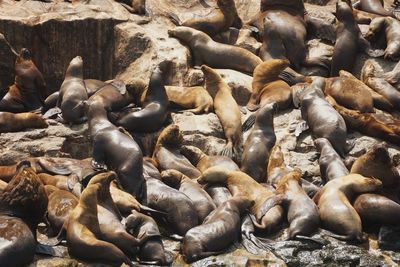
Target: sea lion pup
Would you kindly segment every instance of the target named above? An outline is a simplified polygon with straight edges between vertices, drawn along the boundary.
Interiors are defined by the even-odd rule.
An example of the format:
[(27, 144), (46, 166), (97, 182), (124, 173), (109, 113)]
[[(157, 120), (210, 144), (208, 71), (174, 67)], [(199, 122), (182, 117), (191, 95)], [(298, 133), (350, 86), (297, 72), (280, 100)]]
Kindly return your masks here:
[(338, 178), (345, 176), (349, 174), (349, 172), (341, 158), (334, 149), (331, 143), (325, 138), (320, 138), (313, 140), (319, 154), (319, 162), (321, 178), (326, 182)]
[(17, 112), (26, 112), (36, 110), (42, 107), (44, 100), (48, 95), (48, 90), (42, 74), (33, 62), (30, 51), (26, 48), (22, 48), (17, 56), (15, 63), (15, 81), (8, 91), (0, 101), (0, 111)]
[(236, 196), (225, 202), (208, 216), (202, 225), (200, 225), (189, 230), (184, 237), (182, 247), (182, 252), (185, 262), (190, 263), (209, 256), (221, 254), (224, 249), (239, 238), (241, 222), (241, 218), (245, 211), (254, 205), (254, 200), (250, 200), (245, 197)]
[(195, 114), (210, 113), (213, 109), (213, 99), (205, 89), (201, 86), (189, 87), (169, 86), (165, 86), (166, 91), (168, 98), (170, 102), (184, 108), (186, 112), (191, 112)]
[(263, 62), (260, 58), (247, 50), (243, 48), (237, 47), (230, 45), (218, 43), (214, 41), (206, 34), (200, 31), (187, 27), (180, 26), (169, 30), (168, 31), (169, 36), (178, 39), (185, 44), (188, 45), (193, 56), (194, 66), (200, 66), (205, 64), (213, 68), (222, 69), (231, 69), (246, 73), (253, 73), (256, 66)]
[(237, 164), (231, 159), (225, 156), (216, 155), (214, 156), (209, 156), (200, 149), (194, 146), (182, 146), (181, 150), (181, 154), (188, 158), (193, 165), (202, 173), (207, 169), (214, 166), (220, 166), (226, 169), (234, 171), (238, 171), (240, 170)]
[(193, 18), (182, 22), (179, 19), (175, 14), (169, 13), (168, 14), (174, 22), (176, 24), (180, 26), (184, 26), (196, 29), (205, 33), (212, 37), (220, 33), (227, 31), (230, 27), (234, 27), (240, 29), (242, 26), (242, 22), (237, 12), (235, 2), (234, 0), (216, 0), (218, 8), (214, 9), (210, 16)]
[(387, 143), (382, 142), (375, 145), (363, 155), (358, 158), (353, 164), (351, 169), (351, 173), (356, 173), (362, 175), (366, 177), (379, 179), (382, 183), (383, 188), (390, 189), (394, 189), (398, 187), (400, 183), (400, 176), (398, 171), (393, 164), (388, 152)]
[(96, 169), (100, 169), (109, 168), (117, 173), (119, 182), (124, 190), (131, 194), (140, 201), (144, 196), (146, 190), (143, 174), (143, 156), (139, 146), (131, 137), (127, 135), (109, 121), (107, 117), (107, 113), (101, 101), (93, 101), (88, 107), (87, 115), (89, 120), (89, 130), (93, 146), (93, 153), (92, 166)]
[(200, 225), (204, 220), (216, 207), (212, 199), (208, 194), (197, 182), (193, 181), (188, 177), (178, 171), (170, 169), (171, 170), (166, 170), (161, 173), (162, 181), (166, 184), (178, 190), (183, 193), (191, 199), (197, 212)]
[(158, 226), (154, 219), (135, 210), (133, 210), (131, 215), (129, 215), (126, 219), (125, 225), (128, 232), (137, 237), (145, 240), (143, 244), (141, 245), (139, 250), (138, 257), (142, 263), (148, 263), (158, 265), (167, 265), (172, 263), (167, 261), (163, 244)]
[(16, 113), (18, 114), (7, 112), (0, 112), (0, 133), (12, 132), (16, 132), (32, 128), (47, 128), (48, 124), (44, 118), (39, 114), (27, 112), (25, 113)]
[(372, 192), (378, 189), (382, 184), (380, 180), (367, 178), (358, 174), (351, 174), (329, 181), (317, 194), (314, 198), (314, 202), (318, 205), (320, 217), (322, 227), (335, 233), (330, 235), (340, 240), (354, 240), (363, 241), (361, 220), (355, 209), (351, 205), (350, 201), (356, 193), (357, 194)]
[(359, 111), (351, 110), (339, 105), (332, 97), (328, 96), (327, 95), (326, 99), (335, 110), (340, 113), (349, 128), (369, 136), (378, 138), (400, 146), (400, 134), (398, 125), (393, 125), (387, 124), (381, 120), (375, 115), (371, 113), (360, 113)]
[(285, 59), (271, 59), (262, 63), (256, 67), (253, 73), (252, 88), (253, 92), (246, 107), (253, 112), (258, 106), (259, 103), (261, 107), (262, 106), (269, 103), (276, 102), (280, 110), (284, 109), (290, 106), (292, 101), (291, 92), (289, 85), (285, 82), (279, 79), (279, 76), (284, 69), (289, 66), (289, 61)]
[(289, 173), (280, 179), (276, 189), (277, 193), (282, 194), (284, 199), (283, 204), (287, 212), (287, 218), (290, 225), (287, 239), (295, 239), (296, 237), (301, 238), (300, 236), (304, 235), (308, 236), (317, 230), (319, 226), (319, 216), (318, 209), (314, 202), (309, 197), (300, 185), (301, 180), (301, 170), (297, 169)]
[(204, 74), (206, 83), (206, 88), (207, 90), (213, 98), (214, 102), (214, 110), (221, 123), (227, 142), (224, 148), (221, 152), (221, 155), (231, 158), (236, 162), (239, 162), (241, 158), (243, 147), (243, 140), (241, 126), (241, 113), (237, 104), (232, 95), (232, 90), (224, 81), (216, 71), (207, 66), (203, 65), (201, 68)]
[(341, 116), (324, 98), (324, 94), (321, 89), (325, 86), (325, 80), (322, 78), (318, 78), (313, 81), (313, 83), (304, 90), (300, 91), (298, 95), (300, 101), (302, 118), (305, 122), (298, 124), (295, 134), (298, 136), (302, 131), (308, 127), (303, 127), (306, 122), (311, 130), (313, 137), (318, 138), (323, 137), (329, 140), (338, 154), (343, 158), (347, 150), (346, 145), (347, 130), (345, 122)]
[(255, 202), (251, 209), (251, 214), (256, 218), (252, 221), (256, 227), (264, 231), (269, 232), (277, 228), (281, 221), (283, 216), (283, 208), (279, 205), (281, 201), (281, 197), (274, 194), (274, 192), (256, 182), (255, 180), (246, 174), (240, 171), (229, 171), (223, 168), (216, 166), (217, 167), (212, 167), (206, 170), (197, 180), (199, 184), (222, 184), (226, 185), (233, 196), (242, 195), (247, 197)]
[(160, 170), (174, 169), (179, 171), (187, 176), (192, 179), (194, 179), (200, 176), (200, 171), (193, 166), (187, 158), (180, 153), (180, 149), (182, 145), (183, 141), (183, 137), (179, 130), (179, 125), (171, 124), (163, 130), (158, 138), (155, 149), (153, 154), (153, 158), (158, 164), (159, 171)]
[(361, 73), (361, 78), (364, 83), (378, 93), (387, 99), (390, 103), (394, 109), (400, 110), (400, 92), (393, 86), (383, 78), (378, 77), (377, 63), (372, 60), (367, 60), (364, 64)]
[(146, 179), (147, 187), (147, 203), (149, 207), (167, 213), (166, 218), (167, 224), (173, 231), (175, 233), (182, 236), (190, 229), (198, 225), (199, 221), (195, 207), (192, 201), (184, 194), (175, 189), (168, 186), (159, 180), (150, 177)]
[(128, 114), (116, 119), (115, 124), (121, 126), (130, 131), (146, 133), (158, 131), (162, 126), (167, 118), (168, 112), (167, 112), (169, 101), (165, 90), (163, 78), (164, 73), (166, 72), (170, 64), (170, 61), (163, 61), (153, 70), (141, 110), (128, 113)]
[(358, 196), (354, 202), (353, 205), (358, 214), (360, 215), (363, 225), (375, 224), (382, 225), (397, 225), (399, 221), (400, 217), (400, 205), (386, 197), (376, 194), (363, 194)]
[(41, 221), (46, 211), (48, 200), (43, 185), (36, 175), (32, 168), (25, 165), (21, 165), (18, 172), (8, 184), (4, 190), (0, 192), (0, 237), (2, 245), (0, 249), (0, 261), (2, 266), (25, 266), (32, 261), (35, 253), (36, 243), (36, 231), (38, 223)]
[(102, 234), (100, 230), (98, 215), (98, 204), (97, 199), (98, 191), (101, 191), (102, 184), (96, 183), (85, 188), (79, 200), (78, 204), (72, 212), (66, 224), (65, 224), (68, 253), (72, 256), (87, 261), (93, 261), (100, 262), (114, 266), (120, 266), (123, 262), (129, 266), (133, 266), (129, 259), (118, 247), (111, 243), (101, 240)]
[(97, 213), (101, 235), (101, 239), (115, 245), (124, 252), (124, 254), (130, 257), (134, 257), (138, 251), (138, 247), (142, 241), (135, 238), (126, 231), (124, 226), (121, 222), (123, 218), (119, 212), (112, 199), (110, 192), (110, 183), (117, 178), (116, 174), (113, 172), (106, 172), (95, 175), (89, 182), (87, 186), (94, 185), (100, 185), (97, 190)]
[(61, 86), (57, 106), (61, 109), (63, 118), (66, 122), (71, 123), (80, 123), (84, 121), (85, 112), (84, 111), (84, 106), (83, 102), (88, 99), (88, 97), (83, 80), (83, 61), (81, 57), (77, 56), (71, 60), (66, 72), (64, 80)]
[(64, 224), (68, 219), (70, 215), (73, 210), (78, 204), (79, 200), (76, 196), (68, 191), (64, 190), (60, 190), (60, 189), (54, 186), (50, 185), (45, 185), (46, 193), (48, 197), (48, 201), (46, 218), (51, 227), (52, 233), (58, 234), (62, 228)]
[(275, 110), (277, 109), (277, 105), (275, 103), (271, 103), (262, 107), (256, 113), (254, 126), (251, 131), (244, 145), (244, 149), (241, 162), (241, 171), (245, 172), (257, 182), (266, 182), (267, 178), (267, 168), (269, 160), (270, 152), (276, 141), (276, 135), (275, 135), (273, 122)]
[(377, 42), (381, 40), (386, 40), (386, 48), (384, 52), (384, 58), (392, 60), (398, 60), (400, 55), (400, 23), (397, 19), (389, 17), (379, 17), (372, 20), (369, 26), (369, 29), (365, 36), (369, 41), (375, 41)]
[(358, 51), (364, 51), (370, 49), (370, 45), (366, 39), (362, 35), (358, 25), (355, 20), (352, 12), (352, 8), (348, 2), (344, 0), (339, 0), (336, 5), (336, 11), (335, 15), (338, 21), (336, 32), (336, 41), (332, 58), (331, 69), (330, 77), (338, 76), (340, 70), (352, 71), (354, 63), (356, 59)]
[(360, 0), (353, 4), (354, 8), (370, 13), (386, 17), (395, 17), (393, 13), (389, 11), (384, 8), (384, 5), (382, 0)]

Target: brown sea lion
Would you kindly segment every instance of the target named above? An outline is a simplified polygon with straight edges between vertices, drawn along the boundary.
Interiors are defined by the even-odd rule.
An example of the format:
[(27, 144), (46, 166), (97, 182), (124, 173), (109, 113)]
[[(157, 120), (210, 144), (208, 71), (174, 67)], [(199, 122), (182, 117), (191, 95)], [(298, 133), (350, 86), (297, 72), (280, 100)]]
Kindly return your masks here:
[(209, 16), (193, 18), (185, 21), (181, 22), (178, 17), (174, 14), (169, 13), (170, 16), (177, 25), (182, 26), (190, 27), (203, 32), (207, 34), (212, 37), (222, 32), (227, 31), (230, 27), (234, 27), (240, 29), (242, 26), (242, 22), (237, 12), (235, 2), (234, 0), (216, 0), (218, 8), (215, 9)]
[(301, 170), (296, 169), (281, 178), (276, 188), (277, 193), (282, 194), (284, 198), (283, 205), (287, 211), (287, 218), (290, 225), (289, 228), (288, 239), (294, 239), (298, 236), (304, 235), (307, 236), (311, 234), (317, 230), (319, 226), (319, 216), (318, 209), (314, 202), (309, 197), (300, 185), (301, 180)]
[(70, 192), (74, 190), (75, 186), (79, 181), (79, 178), (74, 174), (73, 174), (69, 176), (57, 175), (51, 175), (47, 173), (38, 173), (38, 176), (44, 185), (49, 185), (54, 186), (61, 190), (70, 191)]
[(233, 97), (231, 88), (227, 85), (216, 71), (207, 66), (203, 65), (201, 68), (204, 74), (206, 83), (206, 88), (207, 90), (213, 98), (214, 102), (214, 109), (222, 125), (227, 142), (224, 148), (221, 152), (221, 155), (229, 157), (238, 162), (240, 161), (243, 148), (243, 140), (241, 126), (241, 114), (238, 105)]
[(358, 131), (363, 134), (381, 139), (392, 143), (400, 146), (400, 131), (399, 124), (388, 124), (380, 120), (376, 115), (369, 113), (360, 113), (359, 111), (351, 110), (339, 105), (332, 97), (328, 96), (327, 95), (326, 99), (330, 104), (334, 108), (338, 111), (345, 121), (348, 128)]
[(166, 72), (170, 62), (166, 61), (160, 63), (152, 73), (141, 110), (129, 112), (129, 113), (115, 119), (115, 124), (121, 126), (130, 131), (146, 133), (158, 131), (162, 126), (167, 118), (168, 112), (167, 112), (169, 101), (165, 90), (163, 78)]
[(279, 76), (284, 69), (289, 66), (288, 60), (284, 59), (271, 59), (262, 63), (256, 67), (253, 73), (252, 88), (253, 92), (247, 105), (247, 108), (252, 111), (255, 110), (257, 105), (260, 104), (262, 106), (268, 103), (276, 102), (279, 109), (284, 109), (288, 107), (291, 103), (291, 91), (289, 85), (285, 82), (279, 79)]
[(161, 170), (173, 169), (177, 170), (181, 172), (190, 178), (194, 179), (200, 176), (200, 171), (193, 166), (187, 158), (180, 153), (180, 148), (182, 145), (183, 137), (179, 130), (179, 125), (171, 124), (163, 130), (158, 138), (154, 152), (153, 158), (158, 164), (158, 168)]
[(393, 85), (398, 89), (399, 88), (400, 74), (400, 60), (394, 67), (391, 71), (381, 74), (382, 78), (383, 78), (388, 82)]
[(231, 69), (247, 73), (253, 73), (256, 66), (263, 62), (260, 58), (247, 50), (242, 48), (215, 42), (206, 34), (200, 31), (187, 27), (177, 27), (168, 31), (169, 36), (178, 39), (190, 47), (190, 50), (193, 55), (194, 66), (200, 66), (205, 64), (213, 68), (226, 69)]
[(186, 112), (191, 112), (195, 114), (208, 113), (213, 110), (213, 99), (205, 89), (201, 86), (189, 87), (169, 86), (165, 86), (166, 91), (168, 98), (170, 102), (184, 108)]
[(254, 201), (238, 196), (232, 198), (224, 203), (208, 216), (202, 225), (200, 225), (189, 230), (184, 237), (182, 247), (182, 252), (184, 259), (187, 263), (190, 263), (206, 257), (219, 254), (231, 244), (239, 238), (241, 222), (241, 217), (254, 203)]
[(273, 103), (264, 106), (259, 109), (255, 116), (255, 123), (244, 145), (241, 163), (241, 171), (245, 172), (257, 182), (267, 182), (267, 169), (271, 150), (275, 144), (276, 140), (276, 137), (273, 124), (274, 114), (277, 108), (277, 104)]
[(375, 194), (363, 194), (358, 196), (354, 202), (353, 205), (355, 209), (360, 216), (363, 224), (366, 225), (370, 224), (387, 225), (397, 225), (400, 218), (400, 205), (397, 203), (384, 196), (379, 195)]
[(0, 261), (2, 266), (25, 266), (32, 261), (35, 253), (36, 243), (36, 231), (38, 223), (41, 221), (46, 211), (48, 200), (44, 187), (40, 180), (36, 175), (32, 168), (22, 165), (17, 174), (13, 177), (4, 190), (0, 192), (0, 237), (2, 245), (0, 249)]
[(84, 121), (85, 112), (84, 111), (84, 106), (83, 102), (88, 99), (88, 97), (83, 80), (83, 61), (81, 57), (77, 56), (71, 60), (67, 69), (64, 80), (61, 86), (57, 106), (61, 109), (63, 118), (66, 122), (71, 123), (80, 123)]
[[(262, 45), (259, 52), (259, 56), (264, 62), (271, 59), (286, 59), (286, 52), (282, 38), (280, 37), (279, 30), (278, 26), (270, 19), (268, 17), (264, 17), (263, 25)], [(253, 77), (254, 79), (254, 74)]]
[(217, 167), (212, 167), (205, 171), (197, 180), (199, 184), (214, 184), (214, 183), (226, 185), (233, 196), (241, 195), (255, 201), (254, 205), (251, 209), (251, 214), (255, 216), (255, 221), (253, 221), (256, 227), (264, 231), (269, 232), (276, 229), (282, 220), (283, 216), (283, 209), (279, 204), (281, 200), (280, 196), (276, 196), (274, 192), (256, 182), (255, 180), (246, 174), (240, 171), (229, 171), (223, 168), (216, 166)]
[(48, 124), (44, 118), (39, 114), (27, 112), (28, 113), (16, 113), (18, 114), (7, 112), (0, 112), (0, 133), (12, 132), (16, 132), (32, 128), (47, 128)]
[(105, 263), (114, 266), (120, 266), (123, 262), (129, 266), (133, 266), (129, 259), (118, 247), (111, 243), (101, 240), (101, 233), (99, 223), (97, 206), (98, 207), (97, 199), (98, 191), (101, 190), (101, 185), (97, 183), (84, 188), (78, 204), (72, 212), (65, 226), (68, 252), (71, 256), (87, 261), (95, 261)]
[(383, 0), (358, 0), (353, 6), (353, 7), (364, 11), (370, 13), (375, 14), (386, 17), (394, 17), (394, 14), (384, 8), (384, 4)]
[(60, 190), (60, 189), (54, 186), (50, 185), (45, 185), (45, 188), (48, 198), (47, 212), (46, 217), (51, 227), (53, 233), (58, 234), (66, 221), (67, 221), (70, 215), (73, 210), (78, 204), (79, 200), (76, 196), (68, 191), (64, 190)]
[(364, 51), (370, 49), (370, 45), (366, 39), (362, 35), (358, 25), (355, 20), (352, 11), (352, 7), (348, 2), (344, 0), (339, 0), (336, 5), (336, 11), (335, 15), (338, 20), (338, 23), (336, 29), (336, 41), (332, 58), (331, 69), (330, 77), (338, 76), (340, 70), (352, 71), (354, 63), (356, 59), (358, 51)]
[(331, 143), (325, 138), (320, 138), (313, 140), (319, 154), (319, 158), (318, 162), (319, 162), (321, 178), (326, 182), (338, 178), (348, 175), (350, 171), (346, 167), (343, 161), (334, 149)]
[(229, 157), (217, 155), (213, 156), (209, 156), (200, 149), (196, 147), (192, 146), (182, 146), (181, 153), (202, 173), (207, 169), (214, 166), (220, 166), (226, 169), (234, 171), (236, 170), (240, 170), (237, 164), (231, 159)]
[(183, 236), (189, 230), (199, 224), (199, 221), (197, 213), (193, 203), (186, 195), (173, 188), (169, 187), (159, 180), (152, 178), (147, 178), (147, 203), (149, 207), (165, 212), (167, 214), (166, 219), (169, 227), (177, 234)]
[(89, 130), (93, 145), (93, 154), (92, 165), (96, 168), (104, 169), (106, 167), (117, 172), (119, 182), (124, 190), (131, 194), (140, 201), (144, 196), (146, 190), (143, 175), (143, 155), (138, 145), (131, 137), (127, 135), (109, 121), (107, 117), (107, 113), (101, 101), (93, 101), (88, 107), (87, 115), (89, 122)]
[(199, 220), (200, 225), (204, 220), (216, 207), (212, 199), (204, 189), (196, 182), (191, 179), (180, 172), (175, 170), (166, 170), (161, 173), (162, 181), (166, 184), (178, 190), (183, 193), (191, 199), (197, 212)]
[(389, 17), (381, 17), (379, 18), (374, 18), (369, 25), (369, 29), (365, 36), (368, 40), (373, 41), (378, 41), (381, 39), (386, 40), (386, 48), (384, 54), (384, 58), (392, 60), (398, 60), (400, 56), (400, 23), (397, 19)]
[(45, 99), (49, 93), (42, 74), (33, 62), (30, 51), (26, 48), (22, 48), (16, 59), (15, 66), (15, 80), (14, 85), (11, 86), (8, 92), (0, 101), (0, 111), (17, 112), (25, 112), (40, 109), (43, 104)]
[(379, 180), (367, 178), (357, 174), (349, 174), (349, 175), (334, 179), (328, 182), (317, 194), (314, 198), (314, 202), (318, 205), (320, 217), (322, 227), (335, 233), (331, 236), (341, 240), (354, 240), (363, 241), (361, 220), (355, 209), (352, 206), (350, 201), (356, 193), (357, 194), (372, 192), (378, 189), (382, 184)]

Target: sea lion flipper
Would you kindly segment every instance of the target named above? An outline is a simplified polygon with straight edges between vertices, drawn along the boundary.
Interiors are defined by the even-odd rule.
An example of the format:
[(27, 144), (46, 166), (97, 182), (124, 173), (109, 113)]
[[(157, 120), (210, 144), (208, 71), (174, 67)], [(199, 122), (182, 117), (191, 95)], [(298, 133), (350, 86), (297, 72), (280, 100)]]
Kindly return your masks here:
[(300, 235), (296, 235), (294, 238), (294, 239), (301, 240), (305, 240), (315, 242), (315, 243), (320, 245), (322, 246), (327, 245), (328, 242), (325, 240), (321, 238), (316, 238), (305, 236)]
[(177, 15), (171, 12), (167, 12), (164, 14), (166, 14), (168, 18), (170, 18), (173, 23), (178, 26), (182, 25), (182, 22)]
[(248, 238), (244, 235), (242, 233), (242, 241), (241, 243), (244, 248), (250, 253), (256, 255), (260, 254), (260, 253), (259, 249), (263, 249), (256, 245)]
[(234, 154), (233, 149), (233, 144), (230, 142), (228, 142), (225, 146), (220, 153), (220, 155), (228, 157), (232, 159)]
[(300, 136), (301, 133), (309, 129), (309, 126), (305, 120), (302, 120), (298, 122), (295, 129), (294, 133), (296, 137)]
[(164, 216), (168, 214), (165, 212), (156, 210), (151, 208), (144, 205), (141, 205), (140, 203), (140, 211), (145, 212), (152, 214), (160, 215)]
[(63, 254), (56, 250), (51, 246), (38, 243), (36, 246), (35, 253), (45, 255), (56, 257), (60, 257), (60, 258), (64, 257)]
[(55, 108), (52, 108), (46, 111), (43, 115), (44, 118), (49, 119), (47, 118), (52, 118), (57, 115), (62, 113), (61, 109), (57, 107), (53, 107)]
[(255, 114), (253, 114), (249, 116), (242, 125), (242, 132), (246, 132), (247, 131), (254, 125), (256, 117)]
[(53, 174), (62, 175), (69, 175), (72, 173), (70, 169), (62, 165), (51, 162), (43, 158), (40, 158), (38, 161), (39, 165), (44, 169), (49, 172)]

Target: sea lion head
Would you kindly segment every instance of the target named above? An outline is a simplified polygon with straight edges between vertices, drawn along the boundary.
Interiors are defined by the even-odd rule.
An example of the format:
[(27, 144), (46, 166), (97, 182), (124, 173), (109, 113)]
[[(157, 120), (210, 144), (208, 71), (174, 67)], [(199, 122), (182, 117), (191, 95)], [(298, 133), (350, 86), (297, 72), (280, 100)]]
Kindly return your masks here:
[(170, 169), (161, 172), (161, 180), (166, 184), (174, 188), (178, 188), (181, 181), (184, 177), (184, 174), (176, 170)]
[(26, 48), (22, 48), (20, 51), (19, 56), (22, 60), (31, 60), (31, 55), (30, 51)]
[(185, 42), (190, 42), (195, 35), (196, 32), (197, 31), (189, 27), (182, 26), (178, 26), (173, 29), (168, 30), (168, 34), (170, 38), (171, 37), (176, 38)]
[(372, 158), (371, 159), (372, 161), (385, 163), (386, 164), (390, 164), (391, 160), (388, 150), (388, 147), (386, 143), (384, 141), (373, 146), (372, 150), (368, 151), (366, 155), (367, 155)]
[(88, 181), (88, 186), (97, 184), (102, 186), (103, 187), (109, 188), (111, 181), (115, 180), (117, 177), (116, 173), (112, 171), (107, 171), (109, 172), (104, 172), (97, 174), (91, 178), (89, 182)]
[(318, 151), (321, 152), (322, 149), (325, 145), (330, 144), (329, 140), (325, 138), (318, 138), (314, 140), (314, 143)]
[(368, 178), (359, 174), (350, 174), (341, 178), (344, 179), (346, 184), (349, 185), (352, 190), (357, 193), (361, 193), (372, 192), (377, 190), (382, 186), (382, 182), (380, 180), (373, 178)]
[(278, 106), (276, 102), (272, 102), (274, 103), (270, 103), (263, 106), (257, 112), (256, 122), (264, 124), (269, 122), (269, 121), (273, 120), (274, 114), (276, 114), (278, 110)]
[(167, 127), (161, 132), (157, 142), (159, 146), (160, 145), (175, 147), (179, 148), (182, 144), (183, 140), (183, 136), (179, 130), (179, 126), (175, 124), (172, 124)]
[(67, 69), (65, 77), (70, 77), (83, 78), (83, 59), (79, 56), (77, 56), (71, 60)]
[(226, 183), (228, 178), (231, 171), (229, 171), (224, 168), (218, 166), (214, 166), (209, 168), (205, 171), (202, 174), (196, 181), (200, 184), (208, 184), (219, 183), (224, 184)]
[(353, 13), (352, 12), (352, 8), (348, 1), (344, 0), (341, 0), (337, 2), (336, 6), (336, 10), (335, 15), (338, 20), (338, 21), (342, 22), (344, 21), (349, 22), (354, 21)]

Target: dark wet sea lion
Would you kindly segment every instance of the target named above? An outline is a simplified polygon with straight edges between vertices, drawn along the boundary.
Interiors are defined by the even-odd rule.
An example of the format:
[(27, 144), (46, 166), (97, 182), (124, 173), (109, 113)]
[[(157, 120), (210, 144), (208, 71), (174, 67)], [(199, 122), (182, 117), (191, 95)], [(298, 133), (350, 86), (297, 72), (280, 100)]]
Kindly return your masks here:
[(186, 112), (191, 112), (195, 114), (207, 113), (213, 111), (213, 102), (212, 98), (209, 94), (203, 87), (199, 86), (191, 87), (169, 86), (165, 86), (166, 91), (168, 98), (170, 102), (184, 108)]
[(246, 173), (258, 182), (267, 182), (267, 169), (271, 150), (275, 144), (276, 140), (276, 136), (274, 130), (273, 120), (275, 111), (278, 106), (274, 103), (262, 107), (257, 112), (255, 116), (255, 123), (244, 145), (241, 163), (241, 171)]
[(378, 189), (382, 184), (379, 180), (367, 178), (357, 174), (349, 174), (349, 175), (334, 179), (328, 182), (317, 194), (314, 198), (314, 202), (318, 205), (321, 223), (322, 227), (333, 232), (332, 236), (341, 240), (354, 240), (363, 241), (361, 220), (358, 214), (349, 201), (357, 194), (372, 192)]
[(200, 225), (204, 220), (216, 207), (212, 199), (204, 189), (196, 182), (191, 180), (191, 179), (180, 172), (175, 170), (166, 170), (161, 173), (162, 181), (166, 184), (178, 190), (183, 193), (191, 199), (198, 214), (199, 221)]
[(220, 154), (229, 157), (238, 162), (240, 161), (243, 149), (243, 140), (241, 126), (241, 114), (238, 106), (232, 95), (232, 90), (215, 70), (207, 66), (203, 65), (201, 68), (204, 74), (206, 83), (206, 88), (207, 90), (213, 98), (214, 102), (214, 110), (218, 117), (222, 125), (227, 142), (224, 148)]
[(179, 39), (183, 43), (189, 46), (191, 52), (194, 56), (194, 66), (200, 66), (205, 64), (213, 68), (237, 70), (246, 73), (253, 73), (256, 66), (263, 62), (260, 58), (247, 50), (242, 48), (215, 42), (206, 34), (200, 31), (187, 27), (177, 27), (168, 31), (169, 36)]
[(229, 190), (225, 185), (221, 184), (209, 184), (204, 187), (204, 188), (213, 200), (216, 206), (218, 207), (222, 205), (225, 201), (229, 200), (232, 196), (232, 195)]
[(39, 114), (27, 112), (28, 113), (20, 113), (0, 112), (0, 133), (12, 132), (16, 132), (32, 128), (47, 128), (48, 124), (44, 118)]
[(84, 106), (83, 102), (88, 99), (88, 97), (83, 80), (83, 61), (81, 57), (77, 56), (71, 60), (66, 72), (64, 80), (61, 86), (57, 106), (61, 109), (63, 118), (66, 122), (71, 123), (79, 123), (83, 122), (85, 113), (84, 110)]
[(158, 164), (158, 168), (161, 170), (173, 169), (177, 170), (181, 172), (190, 178), (194, 179), (200, 176), (200, 171), (193, 166), (187, 158), (180, 153), (180, 147), (182, 146), (183, 138), (182, 134), (180, 133), (178, 125), (172, 124), (163, 130), (158, 138), (156, 146), (154, 151), (153, 158)]
[(133, 103), (134, 99), (126, 89), (125, 84), (121, 81), (116, 80), (111, 83), (107, 84), (102, 87), (89, 98), (88, 102), (89, 106), (91, 101), (101, 101), (104, 105), (105, 108), (109, 111), (116, 111), (121, 109), (125, 107), (131, 103)]
[(259, 54), (260, 57), (264, 62), (271, 59), (286, 59), (286, 53), (283, 41), (280, 36), (278, 25), (274, 24), (272, 20), (267, 17), (264, 17), (263, 25), (262, 44)]
[(331, 180), (345, 176), (349, 174), (349, 170), (346, 167), (343, 161), (334, 149), (331, 143), (325, 138), (319, 138), (314, 141), (315, 145), (320, 155), (319, 158), (320, 173), (323, 180), (327, 182)]
[(234, 197), (224, 203), (208, 216), (202, 225), (200, 225), (189, 230), (186, 234), (183, 240), (182, 251), (185, 261), (188, 263), (210, 256), (219, 254), (232, 243), (238, 240), (240, 232), (241, 218), (245, 211), (251, 207), (255, 201), (243, 198), (239, 197)]
[(169, 227), (177, 234), (183, 236), (189, 230), (198, 224), (199, 221), (197, 213), (191, 200), (186, 195), (156, 179), (152, 178), (147, 178), (147, 203), (149, 207), (162, 211), (167, 213), (166, 219)]

